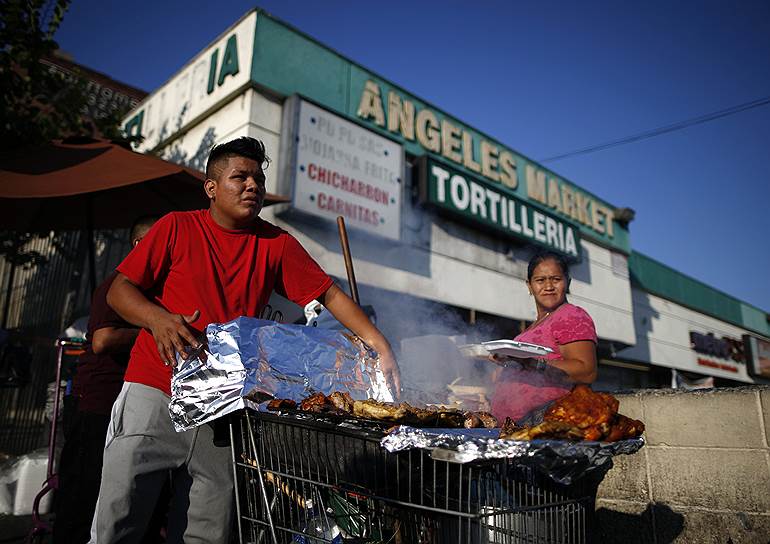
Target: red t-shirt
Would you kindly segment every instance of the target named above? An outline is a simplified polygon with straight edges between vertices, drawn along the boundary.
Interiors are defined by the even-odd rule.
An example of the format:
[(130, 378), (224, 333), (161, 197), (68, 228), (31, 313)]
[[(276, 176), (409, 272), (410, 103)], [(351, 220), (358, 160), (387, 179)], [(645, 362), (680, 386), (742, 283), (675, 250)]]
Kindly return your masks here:
[[(117, 269), (147, 294), (148, 298), (174, 314), (190, 315), (199, 309), (201, 317), (190, 325), (197, 336), (202, 336), (208, 324), (226, 322), (241, 316), (258, 316), (273, 290), (302, 306), (317, 298), (331, 286), (333, 281), (306, 252), (293, 236), (260, 218), (248, 229), (230, 230), (217, 225), (207, 209), (189, 212), (173, 212), (160, 219)], [(142, 329), (132, 351), (124, 381), (142, 383), (170, 394), (171, 369), (161, 362), (155, 341), (149, 331)]]
[(77, 411), (106, 415), (108, 416), (123, 384), (124, 375), (129, 358), (129, 348), (122, 352), (95, 354), (92, 348), (92, 340), (96, 330), (108, 327), (121, 328), (136, 328), (126, 322), (106, 304), (106, 295), (117, 273), (113, 272), (95, 291), (92, 300), (88, 325), (87, 341), (85, 345), (85, 352), (79, 357), (73, 384), (73, 394), (78, 400)]
[[(573, 384), (552, 382), (543, 373), (507, 368), (503, 372), (492, 398), (491, 411), (501, 422), (506, 417), (510, 417), (515, 421), (520, 419), (533, 409), (567, 394), (571, 389)], [(516, 336), (515, 340), (546, 346), (555, 350), (545, 358), (553, 361), (562, 358), (561, 346), (572, 342), (588, 340), (597, 343), (597, 336), (594, 323), (589, 314), (579, 307), (565, 302), (539, 324)]]

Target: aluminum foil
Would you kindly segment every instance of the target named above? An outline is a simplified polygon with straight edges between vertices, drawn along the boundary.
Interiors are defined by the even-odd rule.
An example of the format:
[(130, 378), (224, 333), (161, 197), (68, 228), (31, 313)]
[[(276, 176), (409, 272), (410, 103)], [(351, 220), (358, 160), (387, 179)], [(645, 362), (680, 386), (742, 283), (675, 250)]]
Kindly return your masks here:
[(387, 386), (383, 373), (378, 369), (376, 353), (358, 338), (348, 333), (298, 325), (290, 325), (252, 318), (241, 317), (227, 323), (209, 325), (206, 331), (207, 349), (184, 361), (178, 356), (176, 369), (171, 382), (172, 398), (168, 409), (177, 432), (187, 430), (245, 407), (257, 409), (260, 402), (271, 397), (298, 401), (315, 392), (348, 391), (354, 399), (374, 398), (383, 401), (392, 401), (393, 397)]
[(612, 467), (612, 459), (615, 455), (636, 453), (645, 443), (642, 437), (609, 443), (584, 441), (576, 442), (561, 440), (543, 440), (521, 441), (498, 439), (499, 429), (422, 429), (406, 426), (399, 426), (381, 440), (381, 445), (390, 452), (395, 452), (418, 448), (430, 450), (433, 459), (462, 463), (480, 460), (506, 458), (515, 459), (520, 464), (530, 466), (561, 484), (568, 485), (587, 474), (599, 472), (603, 474)]

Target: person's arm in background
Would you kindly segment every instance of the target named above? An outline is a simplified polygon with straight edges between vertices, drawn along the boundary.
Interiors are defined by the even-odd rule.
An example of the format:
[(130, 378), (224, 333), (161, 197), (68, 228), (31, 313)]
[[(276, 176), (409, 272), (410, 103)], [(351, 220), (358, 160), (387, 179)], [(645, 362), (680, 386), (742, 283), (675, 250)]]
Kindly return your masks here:
[(173, 314), (148, 299), (140, 289), (123, 274), (118, 274), (107, 295), (107, 302), (121, 317), (130, 323), (149, 330), (155, 340), (161, 360), (168, 365), (175, 365), (175, 352), (186, 358), (185, 345), (197, 347), (199, 343), (187, 325), (198, 319), (200, 314), (197, 309), (190, 317), (179, 314)]
[(319, 301), (328, 309), (340, 323), (362, 339), (368, 345), (378, 352), (380, 367), (387, 381), (395, 390), (395, 397), (400, 397), (401, 388), (400, 371), (389, 342), (372, 323), (360, 307), (337, 286), (333, 284), (324, 294), (319, 297)]
[(98, 355), (113, 353), (128, 352), (132, 347), (139, 332), (139, 328), (117, 327), (107, 326), (94, 331), (91, 343), (93, 352)]

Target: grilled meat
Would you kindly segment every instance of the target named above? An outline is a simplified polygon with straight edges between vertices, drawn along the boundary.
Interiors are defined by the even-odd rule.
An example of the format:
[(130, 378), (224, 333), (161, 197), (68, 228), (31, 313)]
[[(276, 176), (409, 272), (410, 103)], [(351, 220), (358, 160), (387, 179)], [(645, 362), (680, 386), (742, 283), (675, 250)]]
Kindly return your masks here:
[(295, 401), (288, 399), (272, 399), (267, 405), (267, 409), (271, 411), (279, 411), (287, 409), (295, 409), (297, 405)]
[(478, 416), (482, 423), (484, 428), (497, 428), (499, 425), (497, 418), (488, 412), (481, 411), (474, 413)]
[(580, 384), (575, 386), (569, 394), (555, 401), (553, 405), (546, 411), (544, 417), (544, 421), (558, 421), (571, 424), (582, 429), (587, 429), (595, 426), (601, 436), (608, 431), (608, 426), (612, 423), (620, 402), (611, 395), (604, 393), (597, 393), (591, 390), (587, 385)]
[(606, 437), (606, 441), (611, 442), (624, 439), (633, 438), (639, 436), (644, 432), (645, 428), (644, 424), (641, 421), (630, 418), (621, 414), (617, 414), (615, 422), (611, 426), (610, 431)]
[(319, 412), (326, 411), (333, 406), (322, 392), (317, 392), (302, 400), (300, 404), (300, 409), (304, 411), (314, 412), (318, 413)]
[(390, 422), (399, 422), (406, 414), (406, 410), (398, 406), (373, 400), (372, 398), (364, 401), (353, 401), (353, 415), (361, 418), (378, 420)]
[(613, 395), (591, 391), (590, 386), (579, 384), (569, 394), (559, 399), (545, 412), (544, 421), (567, 423), (581, 429), (584, 440), (597, 441), (612, 441), (639, 436), (645, 430), (642, 422), (628, 418), (618, 413), (619, 402)]
[(479, 416), (472, 412), (465, 412), (465, 418), (463, 426), (468, 429), (475, 428), (479, 428), (483, 427), (483, 423)]
[(507, 432), (501, 430), (500, 439), (523, 440), (546, 439), (557, 439), (578, 441), (583, 439), (583, 432), (578, 428), (567, 423), (552, 421), (544, 421), (543, 423), (530, 427), (514, 428)]
[(328, 401), (337, 409), (341, 411), (352, 415), (353, 411), (353, 400), (351, 396), (346, 392), (334, 392), (328, 397)]

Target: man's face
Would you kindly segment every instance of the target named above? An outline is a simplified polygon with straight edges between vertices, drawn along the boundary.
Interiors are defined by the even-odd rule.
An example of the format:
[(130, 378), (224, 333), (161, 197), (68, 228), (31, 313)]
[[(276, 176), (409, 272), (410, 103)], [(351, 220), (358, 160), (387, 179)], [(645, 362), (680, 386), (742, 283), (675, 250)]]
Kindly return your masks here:
[(265, 185), (265, 176), (262, 165), (251, 159), (240, 157), (229, 157), (220, 161), (220, 168), (216, 179), (206, 179), (205, 189), (210, 201), (210, 210), (215, 221), (223, 227), (233, 229), (249, 227), (256, 218), (261, 210), (266, 192)]

